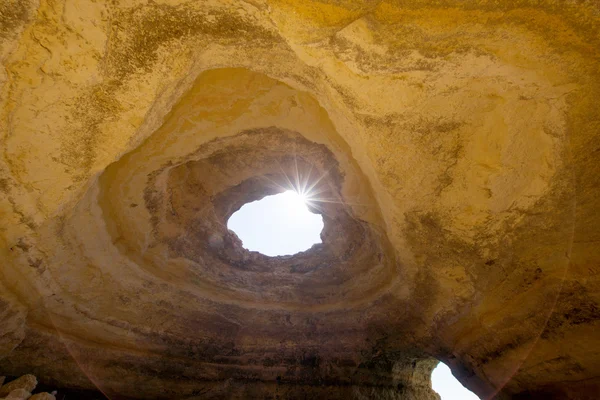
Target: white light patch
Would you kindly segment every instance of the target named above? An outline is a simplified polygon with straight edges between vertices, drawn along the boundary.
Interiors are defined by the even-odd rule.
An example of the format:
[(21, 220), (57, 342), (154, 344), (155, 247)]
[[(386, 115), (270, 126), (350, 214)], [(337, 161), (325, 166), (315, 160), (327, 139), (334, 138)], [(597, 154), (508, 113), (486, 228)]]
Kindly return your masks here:
[(453, 375), (449, 367), (440, 362), (432, 372), (431, 378), (433, 390), (439, 394), (442, 400), (480, 400), (479, 397), (464, 387)]
[(324, 226), (322, 216), (309, 211), (306, 203), (307, 199), (296, 191), (290, 190), (279, 194), (266, 197), (258, 201), (246, 204), (231, 216), (227, 224), (229, 229), (236, 233), (243, 243), (243, 247), (251, 251), (257, 251), (268, 256), (290, 255), (307, 250), (314, 244), (321, 243), (320, 234)]

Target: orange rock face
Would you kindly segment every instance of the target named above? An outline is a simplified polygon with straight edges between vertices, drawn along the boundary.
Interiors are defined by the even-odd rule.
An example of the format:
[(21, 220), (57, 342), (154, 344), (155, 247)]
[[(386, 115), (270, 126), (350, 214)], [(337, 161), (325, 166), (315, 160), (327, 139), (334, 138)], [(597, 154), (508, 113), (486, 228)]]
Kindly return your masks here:
[[(325, 0), (179, 1), (5, 0), (0, 10), (0, 375), (34, 374), (41, 383), (80, 390), (97, 390), (114, 399), (273, 398), (437, 399), (429, 378), (438, 359), (448, 364), (462, 383), (483, 398), (596, 399), (600, 389), (600, 203), (600, 108), (600, 7), (590, 1), (369, 1)], [(235, 234), (227, 230), (227, 219), (244, 204), (294, 186), (293, 177), (309, 182), (315, 192), (315, 211), (323, 215), (322, 243), (294, 256), (270, 257), (245, 250)]]

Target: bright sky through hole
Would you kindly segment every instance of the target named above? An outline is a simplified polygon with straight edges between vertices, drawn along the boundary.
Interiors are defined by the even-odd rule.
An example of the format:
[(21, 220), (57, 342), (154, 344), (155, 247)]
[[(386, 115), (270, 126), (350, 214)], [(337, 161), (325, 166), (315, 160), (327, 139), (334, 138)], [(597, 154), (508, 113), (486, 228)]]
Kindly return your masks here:
[(229, 229), (236, 233), (243, 243), (243, 247), (251, 251), (257, 251), (268, 256), (290, 255), (307, 250), (314, 244), (321, 243), (320, 234), (324, 226), (322, 216), (309, 211), (304, 197), (294, 191), (290, 190), (279, 194), (265, 197), (260, 200), (246, 204), (231, 216), (227, 224)]
[(449, 367), (440, 362), (437, 367), (433, 370), (431, 378), (432, 382), (432, 387), (440, 396), (442, 400), (480, 400), (479, 397), (467, 389), (453, 376)]

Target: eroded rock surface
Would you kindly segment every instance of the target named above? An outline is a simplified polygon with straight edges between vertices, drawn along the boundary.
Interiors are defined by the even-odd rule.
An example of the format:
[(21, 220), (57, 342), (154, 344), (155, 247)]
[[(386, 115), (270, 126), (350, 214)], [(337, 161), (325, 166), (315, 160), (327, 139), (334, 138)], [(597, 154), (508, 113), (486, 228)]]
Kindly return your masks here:
[[(6, 0), (0, 6), (0, 144), (0, 373), (15, 376), (32, 372), (43, 382), (71, 388), (99, 390), (112, 398), (151, 399), (220, 398), (437, 398), (428, 379), (437, 359), (446, 362), (461, 381), (482, 398), (595, 399), (600, 391), (600, 218), (598, 198), (600, 185), (600, 6), (591, 1), (376, 1), (318, 0), (178, 1)], [(245, 203), (287, 189), (295, 175), (315, 186), (316, 207), (324, 219), (323, 243), (295, 256), (272, 258), (246, 251), (226, 225), (227, 218)]]
[(45, 392), (40, 392), (33, 395), (31, 393), (36, 387), (38, 383), (36, 377), (30, 374), (26, 374), (3, 385), (5, 378), (4, 376), (0, 377), (0, 399), (7, 400), (11, 399), (16, 400), (55, 400), (55, 396), (53, 394)]

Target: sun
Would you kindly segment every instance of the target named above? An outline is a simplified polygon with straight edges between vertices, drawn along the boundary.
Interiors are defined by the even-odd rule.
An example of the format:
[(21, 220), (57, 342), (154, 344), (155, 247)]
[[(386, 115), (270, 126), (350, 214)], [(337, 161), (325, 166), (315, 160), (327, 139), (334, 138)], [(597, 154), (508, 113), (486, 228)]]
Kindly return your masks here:
[(288, 190), (280, 194), (281, 199), (285, 201), (287, 211), (290, 217), (295, 218), (301, 218), (309, 210), (306, 196), (294, 190)]
[(306, 206), (308, 201), (308, 199), (307, 195), (295, 190), (289, 190), (285, 192), (290, 197), (290, 201), (292, 201), (295, 205), (300, 206)]

